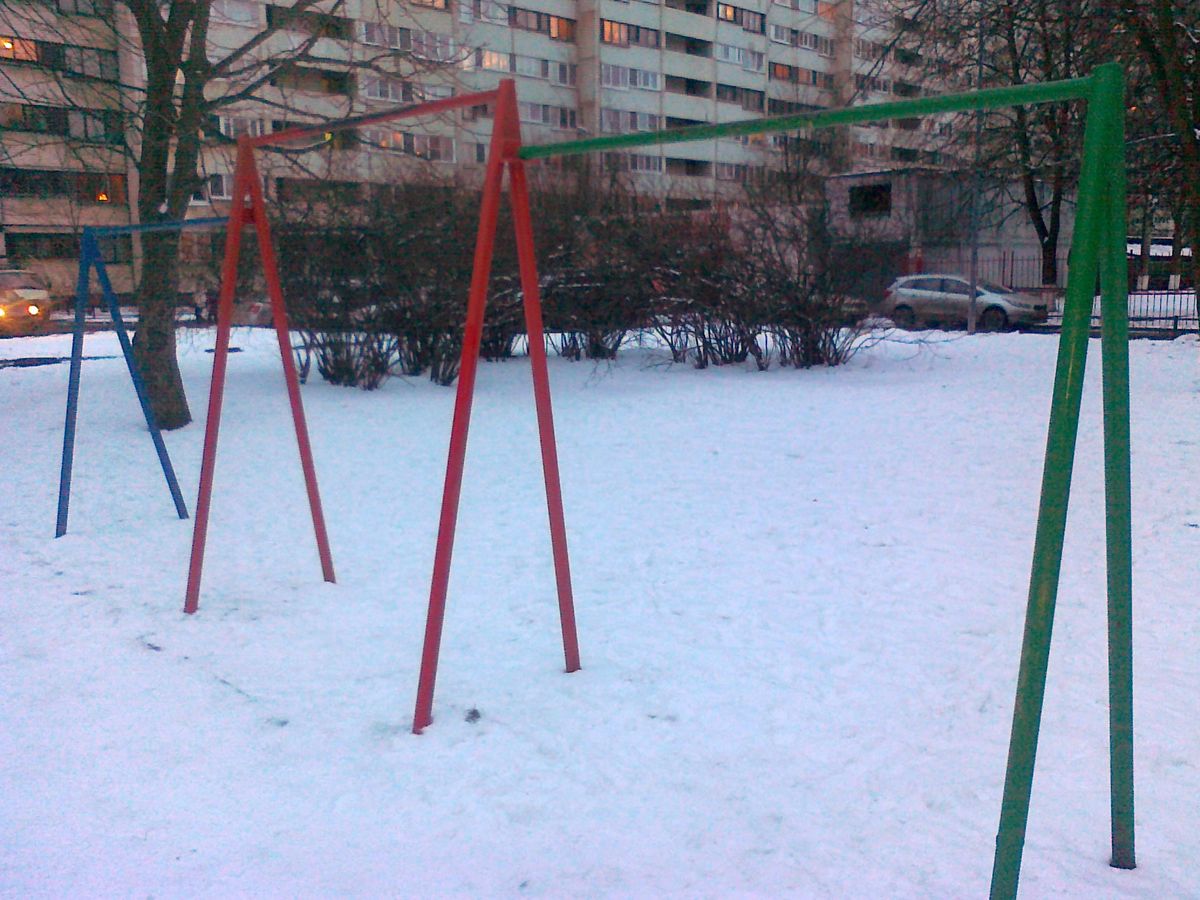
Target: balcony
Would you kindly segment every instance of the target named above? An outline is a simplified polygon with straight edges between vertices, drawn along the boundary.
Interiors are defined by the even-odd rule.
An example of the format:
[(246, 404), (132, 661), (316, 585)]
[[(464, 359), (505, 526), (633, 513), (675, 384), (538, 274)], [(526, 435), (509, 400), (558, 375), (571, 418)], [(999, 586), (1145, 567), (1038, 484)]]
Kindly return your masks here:
[(711, 82), (671, 75), (667, 75), (665, 79), (665, 91), (676, 94), (683, 94), (694, 97), (712, 98), (713, 92), (713, 86)]
[(712, 58), (712, 42), (675, 33), (667, 32), (665, 36), (664, 49), (674, 52), (704, 58)]
[(668, 8), (690, 13), (701, 16), (708, 17), (712, 15), (712, 4), (706, 0), (665, 0), (664, 5)]

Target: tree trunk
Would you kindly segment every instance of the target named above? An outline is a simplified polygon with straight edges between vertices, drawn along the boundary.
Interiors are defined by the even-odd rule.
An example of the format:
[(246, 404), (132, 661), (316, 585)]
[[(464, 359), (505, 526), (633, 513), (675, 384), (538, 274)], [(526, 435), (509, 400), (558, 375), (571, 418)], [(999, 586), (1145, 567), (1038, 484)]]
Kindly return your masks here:
[(183, 427), (192, 420), (177, 361), (175, 337), (175, 317), (177, 286), (176, 276), (178, 235), (174, 232), (142, 234), (143, 266), (138, 292), (139, 322), (135, 339), (135, 357), (146, 386), (155, 420), (161, 429), (170, 430)]
[(1041, 246), (1041, 283), (1045, 286), (1056, 286), (1058, 279), (1057, 239), (1043, 242)]

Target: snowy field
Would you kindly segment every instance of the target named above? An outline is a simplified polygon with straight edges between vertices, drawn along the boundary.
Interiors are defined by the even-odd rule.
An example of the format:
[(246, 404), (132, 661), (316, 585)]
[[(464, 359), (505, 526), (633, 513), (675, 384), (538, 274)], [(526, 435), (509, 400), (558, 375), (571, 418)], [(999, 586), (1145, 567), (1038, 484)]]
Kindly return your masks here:
[[(181, 614), (192, 523), (176, 519), (112, 334), (89, 336), (85, 364), (70, 534), (52, 539), (67, 367), (0, 368), (0, 894), (7, 897), (941, 897), (983, 897), (991, 875), (1057, 338), (1037, 335), (907, 336), (867, 350), (842, 370), (694, 370), (634, 348), (612, 365), (551, 361), (583, 670), (564, 675), (527, 360), (483, 364), (479, 381), (432, 727), (410, 734), (453, 392), (421, 380), (393, 380), (375, 394), (311, 383), (303, 388), (339, 583), (322, 583), (272, 334), (238, 330), (232, 355), (200, 614)], [(1023, 897), (1200, 897), (1200, 350), (1194, 337), (1132, 346), (1138, 870), (1108, 868), (1107, 727), (1099, 342), (1093, 343), (1022, 885)], [(182, 332), (181, 362), (194, 415), (204, 416), (212, 332)], [(194, 505), (202, 437), (200, 423), (166, 437), (190, 506)], [(0, 358), (68, 354), (68, 337), (0, 340)]]

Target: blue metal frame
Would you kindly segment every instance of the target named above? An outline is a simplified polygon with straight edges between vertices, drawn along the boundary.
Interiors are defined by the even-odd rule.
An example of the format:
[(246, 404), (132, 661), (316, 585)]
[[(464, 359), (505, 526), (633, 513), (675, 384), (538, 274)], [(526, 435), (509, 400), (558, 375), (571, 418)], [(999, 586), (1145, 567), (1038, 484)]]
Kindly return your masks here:
[(155, 420), (144, 383), (134, 358), (132, 346), (99, 247), (99, 239), (119, 235), (224, 226), (227, 218), (219, 217), (136, 225), (101, 227), (85, 227), (82, 232), (80, 261), (76, 295), (72, 346), (57, 513), (56, 538), (66, 534), (72, 473), (87, 300), (91, 272), (94, 268), (161, 466), (179, 518), (188, 519), (188, 512), (160, 430)]

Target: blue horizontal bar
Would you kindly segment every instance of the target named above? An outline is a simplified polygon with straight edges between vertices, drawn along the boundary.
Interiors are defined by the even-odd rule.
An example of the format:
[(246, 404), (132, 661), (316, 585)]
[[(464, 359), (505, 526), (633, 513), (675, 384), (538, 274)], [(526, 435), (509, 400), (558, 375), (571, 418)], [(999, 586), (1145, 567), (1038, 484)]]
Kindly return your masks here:
[(228, 221), (228, 217), (212, 217), (186, 220), (179, 220), (142, 224), (136, 224), (113, 226), (85, 226), (83, 231), (99, 238), (116, 235), (167, 231), (210, 226), (225, 226)]

